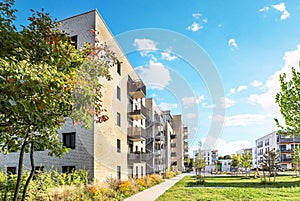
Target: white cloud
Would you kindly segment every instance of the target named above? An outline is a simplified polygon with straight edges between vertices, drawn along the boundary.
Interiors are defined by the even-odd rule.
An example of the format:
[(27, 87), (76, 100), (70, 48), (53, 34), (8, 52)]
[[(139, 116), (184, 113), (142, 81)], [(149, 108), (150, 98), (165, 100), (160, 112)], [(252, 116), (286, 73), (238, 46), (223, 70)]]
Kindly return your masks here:
[(264, 6), (263, 8), (259, 9), (259, 12), (267, 12), (269, 10), (269, 6)]
[(231, 88), (230, 91), (230, 95), (235, 93), (236, 92), (235, 88)]
[(204, 98), (204, 95), (202, 95), (197, 98), (193, 96), (187, 97), (185, 97), (181, 98), (182, 103), (184, 107), (187, 107), (191, 105), (196, 104), (203, 102)]
[(197, 115), (194, 113), (189, 113), (186, 115), (187, 119), (192, 119), (196, 117)]
[(216, 104), (213, 104), (209, 105), (206, 103), (202, 103), (202, 107), (210, 109), (208, 108), (215, 108), (216, 106)]
[(281, 20), (283, 20), (287, 19), (290, 15), (290, 14), (286, 9), (285, 3), (283, 2), (272, 6), (273, 8), (282, 13), (281, 18)]
[(178, 108), (178, 104), (174, 104), (163, 102), (159, 104), (159, 107), (163, 110), (168, 110), (177, 109)]
[(202, 19), (202, 22), (206, 24), (208, 21), (208, 19), (206, 17)]
[(149, 39), (135, 39), (133, 45), (135, 47), (140, 51), (142, 56), (146, 56), (149, 52), (154, 51), (158, 50), (157, 49), (156, 45), (158, 44), (154, 41)]
[(147, 88), (152, 89), (157, 89), (161, 90), (168, 85), (171, 81), (171, 77), (168, 69), (161, 63), (150, 60), (148, 66), (145, 67), (141, 66), (137, 68), (136, 69), (136, 70), (141, 78), (147, 86)]
[(236, 39), (231, 38), (230, 40), (229, 38), (228, 45), (228, 46), (236, 49), (238, 48), (238, 46), (235, 40)]
[(240, 92), (247, 89), (248, 87), (244, 85), (242, 85), (238, 87), (237, 92)]
[(259, 80), (255, 80), (249, 84), (254, 87), (258, 87), (262, 86), (262, 82), (258, 81)]
[(285, 52), (283, 59), (285, 61), (284, 65), (280, 71), (277, 71), (272, 75), (270, 77), (266, 82), (265, 84), (266, 88), (266, 92), (259, 94), (253, 94), (248, 97), (248, 101), (253, 104), (257, 104), (262, 106), (262, 108), (271, 113), (278, 115), (280, 114), (279, 106), (275, 103), (275, 98), (277, 93), (281, 91), (279, 80), (279, 75), (283, 73), (284, 71), (287, 75), (287, 76), (288, 81), (291, 77), (291, 67), (297, 67), (300, 60), (300, 45), (297, 45), (297, 49), (295, 50)]
[(178, 58), (177, 56), (171, 54), (171, 49), (169, 49), (163, 52), (161, 52), (162, 59), (164, 59), (170, 61), (174, 60)]
[(235, 101), (230, 99), (226, 97), (222, 97), (224, 98), (221, 98), (222, 105), (224, 108), (228, 108), (232, 106), (236, 103)]
[(248, 148), (252, 147), (251, 143), (249, 141), (245, 140), (230, 141), (226, 141), (222, 139), (219, 139), (215, 148), (218, 150), (218, 155), (221, 156), (235, 154), (236, 152), (237, 151), (244, 148)]
[(193, 22), (192, 25), (187, 27), (187, 29), (192, 31), (195, 32), (199, 31), (199, 30), (203, 29), (203, 25), (202, 27), (199, 23), (196, 22)]
[(245, 127), (247, 126), (260, 125), (264, 124), (264, 122), (267, 118), (267, 116), (266, 115), (256, 114), (240, 114), (238, 115), (228, 116), (224, 117), (220, 115), (215, 116), (213, 117), (209, 117), (212, 118), (214, 122), (215, 121), (221, 122), (224, 118), (224, 126), (230, 127), (241, 126)]
[(196, 19), (197, 19), (203, 15), (200, 13), (193, 13), (192, 16)]

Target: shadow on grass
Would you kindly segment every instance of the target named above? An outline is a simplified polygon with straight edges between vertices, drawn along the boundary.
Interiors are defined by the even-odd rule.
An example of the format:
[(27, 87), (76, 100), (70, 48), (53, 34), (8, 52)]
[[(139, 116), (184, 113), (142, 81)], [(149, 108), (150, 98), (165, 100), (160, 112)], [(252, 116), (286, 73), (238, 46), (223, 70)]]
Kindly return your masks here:
[(300, 179), (292, 181), (292, 180), (296, 178), (292, 178), (288, 181), (280, 181), (280, 176), (278, 176), (278, 181), (274, 182), (273, 181), (273, 177), (271, 177), (271, 181), (269, 182), (268, 178), (266, 178), (266, 182), (262, 181), (264, 180), (260, 178), (255, 179), (253, 178), (245, 178), (241, 176), (220, 176), (206, 177), (205, 181), (204, 183), (200, 183), (196, 181), (196, 177), (195, 176), (191, 176), (189, 180), (188, 178), (185, 183), (185, 187), (214, 187), (218, 188), (223, 187), (244, 188), (269, 188), (296, 187), (296, 186), (300, 187)]

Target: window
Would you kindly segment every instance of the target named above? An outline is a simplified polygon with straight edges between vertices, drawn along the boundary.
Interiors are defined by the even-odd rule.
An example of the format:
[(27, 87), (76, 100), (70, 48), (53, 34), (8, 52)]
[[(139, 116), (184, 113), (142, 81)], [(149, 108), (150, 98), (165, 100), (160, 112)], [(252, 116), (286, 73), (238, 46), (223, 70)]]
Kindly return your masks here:
[(144, 173), (143, 174), (144, 170), (142, 165), (141, 168), (141, 177), (145, 176), (143, 175)]
[(117, 72), (120, 76), (121, 74), (121, 62), (118, 62), (117, 65)]
[(171, 147), (174, 148), (176, 147), (176, 143), (171, 143)]
[(171, 152), (171, 157), (176, 157), (176, 155), (177, 157), (176, 152)]
[(136, 178), (138, 178), (138, 166), (136, 166)]
[(8, 175), (15, 174), (16, 174), (16, 167), (7, 167), (7, 173)]
[(75, 166), (62, 166), (62, 173), (70, 173), (75, 170)]
[(77, 133), (73, 132), (71, 133), (65, 133), (61, 134), (63, 135), (63, 145), (68, 148), (75, 149), (75, 143), (76, 145), (75, 140), (75, 134)]
[(117, 139), (117, 152), (120, 153), (121, 151), (121, 140), (119, 139)]
[(35, 173), (42, 172), (44, 171), (44, 166), (35, 166)]
[(117, 179), (120, 180), (121, 180), (121, 166), (117, 166)]
[(117, 86), (117, 99), (120, 100), (121, 100), (121, 91), (120, 87)]
[(71, 38), (72, 45), (76, 48), (74, 49), (77, 49), (77, 35), (73, 36)]
[(141, 153), (143, 153), (143, 148), (141, 148)]
[(121, 126), (121, 117), (120, 113), (117, 112), (117, 125), (120, 126)]

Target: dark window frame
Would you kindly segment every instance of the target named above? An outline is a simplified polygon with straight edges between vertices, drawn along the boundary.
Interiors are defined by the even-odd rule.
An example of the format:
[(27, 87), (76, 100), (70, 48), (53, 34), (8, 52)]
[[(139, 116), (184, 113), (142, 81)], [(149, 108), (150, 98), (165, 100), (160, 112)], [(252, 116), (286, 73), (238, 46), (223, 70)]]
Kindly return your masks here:
[(121, 180), (121, 166), (117, 166), (117, 179), (120, 180)]
[(71, 149), (75, 149), (76, 147), (76, 132), (70, 132), (68, 133), (62, 133), (63, 137), (63, 146), (64, 146)]
[(117, 124), (120, 128), (121, 126), (121, 115), (118, 111), (117, 113)]
[(119, 139), (117, 139), (117, 152), (120, 153), (121, 153), (121, 140)]
[(117, 98), (120, 102), (121, 100), (121, 89), (118, 85), (117, 87)]

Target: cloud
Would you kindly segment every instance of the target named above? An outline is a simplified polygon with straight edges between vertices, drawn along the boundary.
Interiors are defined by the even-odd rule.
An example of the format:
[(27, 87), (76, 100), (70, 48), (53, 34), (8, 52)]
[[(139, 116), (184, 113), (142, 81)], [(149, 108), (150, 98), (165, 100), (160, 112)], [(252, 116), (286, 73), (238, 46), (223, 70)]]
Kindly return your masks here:
[(174, 55), (171, 54), (171, 49), (169, 49), (163, 52), (161, 52), (161, 56), (163, 56), (161, 58), (165, 60), (171, 61), (177, 59), (178, 57)]
[(285, 3), (283, 2), (272, 6), (273, 8), (282, 13), (281, 16), (281, 20), (283, 20), (287, 19), (290, 15), (290, 14), (286, 9)]
[(270, 7), (269, 9), (269, 6), (264, 6), (263, 8), (259, 9), (259, 12), (265, 12), (269, 11)]
[(202, 103), (202, 107), (205, 108), (211, 109), (209, 108), (215, 108), (216, 106), (216, 104), (212, 104), (208, 105), (207, 103)]
[(159, 104), (159, 107), (163, 110), (168, 110), (177, 109), (178, 108), (178, 104), (175, 104), (163, 102)]
[(226, 97), (222, 97), (224, 98), (221, 98), (222, 105), (224, 108), (228, 108), (232, 106), (236, 103), (235, 101), (230, 99)]
[(237, 92), (240, 92), (247, 89), (248, 87), (244, 85), (242, 85), (238, 87)]
[(226, 116), (226, 117), (219, 115), (213, 116), (215, 117), (209, 117), (214, 121), (216, 121), (221, 122), (224, 118), (224, 126), (231, 127), (241, 126), (243, 127), (257, 125), (262, 125), (267, 118), (267, 116), (266, 115), (256, 114), (237, 114), (239, 115)]
[(208, 21), (208, 19), (206, 17), (202, 19), (202, 22), (206, 24)]
[(269, 112), (273, 114), (279, 115), (280, 114), (280, 110), (279, 106), (275, 103), (275, 98), (277, 93), (281, 91), (279, 80), (279, 75), (285, 72), (287, 76), (287, 80), (291, 79), (292, 75), (291, 71), (291, 67), (297, 67), (300, 60), (300, 45), (297, 45), (297, 48), (294, 50), (285, 52), (283, 59), (284, 61), (284, 65), (281, 70), (277, 71), (272, 75), (269, 78), (266, 82), (265, 85), (266, 88), (264, 93), (258, 94), (253, 94), (248, 97), (248, 101), (253, 104), (256, 104), (261, 105), (262, 108)]
[(255, 80), (249, 84), (254, 87), (258, 87), (262, 86), (263, 83), (257, 80)]
[(157, 49), (156, 45), (158, 44), (154, 41), (150, 39), (135, 39), (133, 45), (135, 47), (140, 51), (142, 56), (146, 56), (149, 52), (154, 51), (158, 50)]
[(236, 92), (235, 88), (231, 88), (230, 91), (229, 95), (230, 93), (230, 95), (235, 93)]
[(184, 107), (188, 107), (194, 104), (197, 104), (203, 101), (204, 99), (204, 95), (202, 95), (197, 98), (193, 96), (187, 97), (185, 97), (181, 98), (182, 103)]
[(230, 40), (229, 38), (228, 45), (228, 46), (234, 49), (237, 49), (238, 47), (237, 43), (236, 43), (235, 39), (231, 38)]
[(200, 13), (193, 13), (192, 16), (196, 19), (197, 19), (203, 15)]
[(251, 143), (249, 141), (245, 140), (230, 141), (226, 141), (222, 139), (219, 139), (215, 148), (218, 150), (218, 155), (221, 156), (235, 154), (236, 152), (237, 151), (244, 148), (248, 148), (252, 147)]
[(196, 22), (193, 22), (192, 25), (187, 27), (187, 29), (192, 31), (195, 32), (199, 31), (199, 30), (203, 29), (203, 26)]
[(186, 116), (187, 119), (192, 119), (196, 117), (197, 115), (194, 113), (188, 113)]
[(161, 90), (165, 87), (171, 82), (171, 78), (169, 70), (161, 63), (154, 61), (150, 60), (148, 66), (141, 66), (136, 68), (136, 70), (139, 75), (149, 89), (157, 89)]

